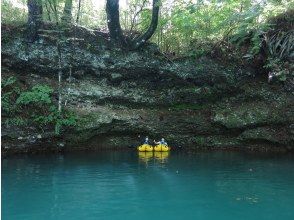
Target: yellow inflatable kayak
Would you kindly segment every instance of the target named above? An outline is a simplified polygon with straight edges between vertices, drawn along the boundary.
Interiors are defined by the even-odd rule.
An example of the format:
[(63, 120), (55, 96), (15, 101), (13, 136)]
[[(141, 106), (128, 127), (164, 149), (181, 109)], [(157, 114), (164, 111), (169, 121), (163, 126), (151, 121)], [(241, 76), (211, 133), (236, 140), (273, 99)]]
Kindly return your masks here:
[(160, 145), (156, 145), (154, 148), (154, 151), (159, 152), (166, 152), (170, 150), (170, 147), (166, 146), (168, 145), (158, 144)]
[(152, 152), (153, 151), (153, 147), (152, 146), (147, 144), (143, 144), (143, 145), (137, 147), (138, 151), (143, 152)]

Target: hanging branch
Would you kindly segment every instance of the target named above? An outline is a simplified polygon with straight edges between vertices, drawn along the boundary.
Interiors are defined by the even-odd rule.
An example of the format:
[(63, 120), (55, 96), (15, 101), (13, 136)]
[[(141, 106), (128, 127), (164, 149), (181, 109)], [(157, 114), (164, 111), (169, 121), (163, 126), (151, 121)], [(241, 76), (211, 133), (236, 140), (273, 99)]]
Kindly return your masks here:
[(135, 20), (136, 18), (139, 14), (140, 13), (142, 12), (144, 7), (145, 7), (145, 5), (147, 2), (147, 0), (144, 0), (140, 8), (135, 14), (131, 22), (130, 34), (131, 32), (132, 34), (132, 31), (135, 25)]

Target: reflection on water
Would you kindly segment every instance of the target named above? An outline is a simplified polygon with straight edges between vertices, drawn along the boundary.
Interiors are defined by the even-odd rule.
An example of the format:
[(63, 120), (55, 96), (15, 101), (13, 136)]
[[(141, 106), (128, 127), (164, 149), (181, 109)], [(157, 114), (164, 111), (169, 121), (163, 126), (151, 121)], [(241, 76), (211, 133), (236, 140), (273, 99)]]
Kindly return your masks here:
[(139, 160), (142, 162), (146, 163), (148, 165), (149, 162), (153, 162), (155, 161), (163, 164), (167, 162), (170, 152), (138, 152)]
[(138, 152), (138, 155), (141, 162), (148, 163), (152, 158), (153, 160), (153, 152)]
[(20, 155), (2, 160), (2, 219), (22, 220), (43, 219), (49, 220), (100, 219), (106, 220), (125, 219), (135, 220), (154, 219), (209, 219), (227, 220), (244, 219), (263, 219), (267, 220), (286, 219), (294, 219), (293, 205), (294, 201), (294, 155), (258, 155), (233, 152), (210, 152), (191, 154), (172, 152), (135, 152), (111, 152), (81, 153), (57, 155)]

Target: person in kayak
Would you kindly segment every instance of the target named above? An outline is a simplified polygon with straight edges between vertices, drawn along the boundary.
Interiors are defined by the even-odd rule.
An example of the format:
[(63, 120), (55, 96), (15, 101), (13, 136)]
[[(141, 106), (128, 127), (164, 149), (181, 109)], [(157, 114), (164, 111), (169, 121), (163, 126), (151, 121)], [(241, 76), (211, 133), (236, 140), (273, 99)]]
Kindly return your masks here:
[(157, 144), (162, 144), (167, 146), (168, 145), (164, 138), (163, 138), (158, 142), (157, 143), (154, 139), (154, 143)]
[(148, 144), (149, 146), (149, 139), (147, 135), (145, 138), (144, 144)]

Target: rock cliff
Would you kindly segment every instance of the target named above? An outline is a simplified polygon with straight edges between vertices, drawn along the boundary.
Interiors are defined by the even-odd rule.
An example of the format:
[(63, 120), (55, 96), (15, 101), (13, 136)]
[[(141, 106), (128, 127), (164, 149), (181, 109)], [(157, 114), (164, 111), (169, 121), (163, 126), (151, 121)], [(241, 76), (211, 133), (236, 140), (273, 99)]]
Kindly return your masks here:
[[(56, 135), (51, 131), (42, 131), (34, 127), (7, 126), (2, 123), (2, 150), (8, 153), (47, 150), (57, 150), (117, 148), (133, 147), (139, 144), (144, 135), (148, 135), (152, 140), (164, 137), (172, 147), (190, 150), (202, 148), (277, 150), (291, 150), (294, 146), (294, 105), (293, 92), (281, 84), (268, 84), (267, 79), (253, 69), (231, 63), (224, 63), (208, 57), (171, 60), (162, 55), (154, 45), (148, 45), (140, 51), (125, 51), (112, 47), (105, 36), (101, 33), (80, 28), (67, 36), (60, 47), (63, 78), (62, 92), (65, 108), (75, 111), (79, 118), (78, 126), (63, 131), (61, 135)], [(57, 89), (59, 64), (57, 42), (44, 31), (41, 40), (32, 44), (24, 42), (22, 30), (10, 28), (2, 28), (2, 66), (4, 75), (14, 75), (28, 87), (38, 84), (47, 84)]]

